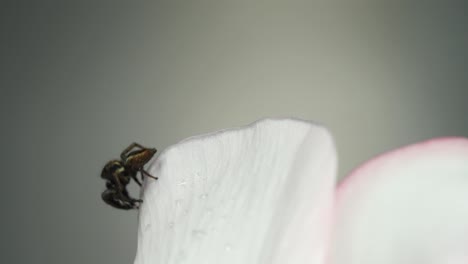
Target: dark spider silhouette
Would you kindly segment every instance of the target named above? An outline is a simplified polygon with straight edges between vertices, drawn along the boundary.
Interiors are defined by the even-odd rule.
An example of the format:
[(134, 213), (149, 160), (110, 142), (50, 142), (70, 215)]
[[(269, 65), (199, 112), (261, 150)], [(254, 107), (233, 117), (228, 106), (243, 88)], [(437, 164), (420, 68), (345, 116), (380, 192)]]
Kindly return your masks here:
[[(106, 180), (106, 189), (101, 196), (106, 203), (116, 208), (125, 210), (134, 209), (138, 209), (140, 204), (144, 201), (140, 199), (131, 198), (126, 188), (132, 178), (141, 187), (141, 183), (136, 176), (139, 171), (143, 181), (143, 175), (156, 179), (159, 179), (151, 175), (142, 168), (154, 155), (158, 151), (154, 148), (147, 148), (137, 143), (131, 143), (120, 155), (121, 160), (111, 160), (105, 165), (101, 173), (101, 178)], [(135, 147), (139, 148), (138, 150), (130, 151)]]

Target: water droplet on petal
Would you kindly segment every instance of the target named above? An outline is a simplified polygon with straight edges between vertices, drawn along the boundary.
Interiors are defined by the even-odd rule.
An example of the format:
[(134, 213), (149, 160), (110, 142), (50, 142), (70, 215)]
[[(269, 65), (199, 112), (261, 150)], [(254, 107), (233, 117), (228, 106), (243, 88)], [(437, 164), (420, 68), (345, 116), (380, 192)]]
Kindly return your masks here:
[(224, 248), (226, 250), (224, 251), (230, 252), (232, 250), (232, 246), (230, 244), (226, 244)]
[(185, 180), (180, 181), (177, 185), (180, 186), (185, 187), (186, 184), (187, 186), (187, 181)]
[(206, 235), (206, 231), (205, 231), (201, 229), (195, 229), (192, 231), (192, 235), (196, 238), (200, 238)]

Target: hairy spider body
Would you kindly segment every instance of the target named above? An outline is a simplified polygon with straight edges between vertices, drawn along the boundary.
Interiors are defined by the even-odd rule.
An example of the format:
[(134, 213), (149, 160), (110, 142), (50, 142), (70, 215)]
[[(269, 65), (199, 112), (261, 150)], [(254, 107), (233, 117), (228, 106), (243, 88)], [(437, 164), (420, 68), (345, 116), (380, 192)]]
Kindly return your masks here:
[(143, 201), (139, 199), (135, 199), (130, 197), (126, 188), (123, 188), (123, 190), (119, 190), (117, 186), (112, 184), (111, 182), (107, 182), (106, 185), (107, 189), (101, 194), (101, 198), (108, 204), (114, 207), (115, 208), (127, 210), (132, 209), (138, 208), (140, 203)]
[[(111, 160), (105, 165), (101, 173), (101, 178), (106, 179), (106, 190), (102, 193), (101, 198), (108, 204), (116, 208), (128, 210), (129, 209), (137, 209), (142, 201), (141, 199), (135, 199), (129, 196), (126, 186), (130, 183), (131, 179), (134, 179), (137, 184), (141, 186), (141, 182), (136, 177), (139, 171), (141, 175), (141, 179), (143, 179), (143, 175), (156, 179), (158, 178), (151, 175), (142, 168), (153, 157), (157, 150), (154, 148), (146, 148), (137, 143), (133, 143), (125, 149), (121, 154), (121, 160)], [(129, 151), (136, 147), (141, 149), (130, 152)]]
[(110, 160), (104, 167), (101, 173), (101, 178), (111, 182), (116, 185), (120, 184), (125, 185), (129, 184), (130, 179), (128, 171), (125, 167), (123, 162), (119, 160)]
[(130, 152), (127, 156), (123, 157), (121, 157), (127, 169), (139, 170), (140, 169), (148, 162), (149, 162), (156, 152), (156, 149), (152, 148), (153, 149), (142, 149)]

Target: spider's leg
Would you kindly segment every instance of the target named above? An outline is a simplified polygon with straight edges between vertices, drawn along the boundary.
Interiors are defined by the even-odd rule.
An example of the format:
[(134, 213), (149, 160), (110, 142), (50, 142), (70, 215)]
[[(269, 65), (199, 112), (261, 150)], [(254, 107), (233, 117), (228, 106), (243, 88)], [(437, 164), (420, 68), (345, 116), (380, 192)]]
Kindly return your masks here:
[(141, 167), (140, 172), (143, 176), (144, 173), (145, 175), (152, 178), (156, 180), (159, 178), (154, 176), (153, 176), (147, 172), (142, 168)]
[(112, 173), (112, 175), (116, 181), (119, 192), (122, 193), (122, 192), (124, 188), (124, 187), (119, 178), (117, 174), (116, 173)]
[(143, 203), (143, 200), (138, 200), (140, 201), (136, 201), (139, 203), (134, 204), (134, 209), (140, 209), (141, 203)]
[(141, 149), (146, 149), (145, 147), (135, 142), (134, 142), (130, 144), (127, 148), (123, 150), (120, 156), (122, 160), (125, 160), (127, 158), (127, 154), (134, 148), (137, 147)]
[(122, 198), (126, 200), (127, 201), (131, 202), (132, 204), (137, 203), (139, 203), (144, 202), (140, 199), (136, 199), (132, 197), (130, 197), (127, 190), (125, 189), (122, 195)]
[(112, 174), (115, 179), (117, 183), (117, 190), (119, 195), (125, 200), (130, 202), (134, 202), (132, 201), (136, 199), (134, 199), (130, 197), (126, 189), (126, 185), (122, 184), (122, 182), (121, 182), (118, 174), (116, 173), (114, 173)]
[(133, 172), (135, 173), (131, 173), (131, 176), (139, 186), (142, 186), (141, 182), (138, 180), (137, 176), (137, 172)]

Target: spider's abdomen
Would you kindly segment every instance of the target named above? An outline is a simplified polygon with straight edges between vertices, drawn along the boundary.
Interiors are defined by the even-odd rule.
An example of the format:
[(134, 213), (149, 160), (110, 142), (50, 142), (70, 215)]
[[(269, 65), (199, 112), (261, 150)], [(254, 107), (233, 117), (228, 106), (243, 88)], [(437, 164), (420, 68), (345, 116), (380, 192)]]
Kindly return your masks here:
[(131, 168), (136, 170), (141, 168), (153, 157), (156, 152), (156, 149), (140, 149), (142, 150), (137, 150), (132, 152), (128, 154), (127, 158), (125, 161), (126, 166), (131, 167)]

